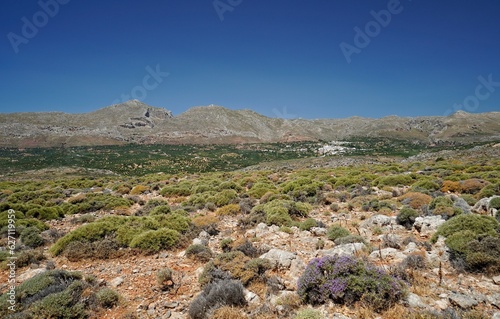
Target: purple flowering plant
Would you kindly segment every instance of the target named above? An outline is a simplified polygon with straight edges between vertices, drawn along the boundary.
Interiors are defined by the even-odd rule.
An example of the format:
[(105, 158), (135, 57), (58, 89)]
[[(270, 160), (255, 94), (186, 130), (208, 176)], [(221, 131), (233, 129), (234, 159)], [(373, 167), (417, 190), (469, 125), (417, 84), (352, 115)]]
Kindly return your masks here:
[(329, 299), (340, 304), (352, 304), (358, 301), (362, 302), (376, 311), (380, 311), (388, 308), (394, 304), (406, 294), (406, 284), (397, 278), (376, 267), (368, 262), (352, 256), (341, 255), (343, 256), (334, 255), (314, 259), (309, 263), (304, 272), (298, 281), (298, 294), (305, 303), (316, 304), (326, 303)]

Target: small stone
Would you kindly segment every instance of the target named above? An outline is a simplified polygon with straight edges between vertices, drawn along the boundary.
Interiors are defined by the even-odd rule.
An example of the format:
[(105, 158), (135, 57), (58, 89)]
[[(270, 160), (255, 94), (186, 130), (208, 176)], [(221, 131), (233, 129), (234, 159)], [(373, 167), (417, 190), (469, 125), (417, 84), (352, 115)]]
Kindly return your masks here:
[(164, 305), (164, 307), (171, 309), (175, 309), (179, 304), (178, 302), (166, 302)]
[(473, 298), (463, 294), (454, 293), (450, 295), (449, 299), (451, 303), (456, 305), (463, 309), (468, 309), (473, 307), (477, 305), (478, 301), (477, 300)]
[(168, 258), (169, 254), (167, 252), (163, 252), (159, 254), (159, 258), (162, 259)]
[(122, 277), (117, 277), (112, 280), (111, 279), (110, 285), (113, 287), (117, 287), (121, 285), (124, 281), (124, 278)]
[(486, 296), (486, 300), (495, 307), (500, 309), (500, 293), (496, 293), (498, 294), (494, 294)]
[(492, 278), (493, 282), (498, 285), (500, 285), (500, 275), (498, 276), (496, 276)]
[(428, 307), (424, 304), (419, 296), (413, 293), (409, 293), (407, 297), (407, 300), (409, 307), (414, 308), (425, 308)]
[(443, 299), (435, 301), (435, 305), (441, 310), (445, 310), (449, 308), (449, 303), (446, 299)]

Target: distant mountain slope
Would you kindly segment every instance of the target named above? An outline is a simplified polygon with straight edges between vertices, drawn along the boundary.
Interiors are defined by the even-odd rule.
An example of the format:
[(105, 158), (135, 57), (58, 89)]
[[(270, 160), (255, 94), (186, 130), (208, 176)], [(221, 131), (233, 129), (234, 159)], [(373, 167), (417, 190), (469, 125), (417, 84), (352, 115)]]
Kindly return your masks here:
[(463, 143), (483, 141), (500, 140), (500, 112), (474, 114), (459, 112), (447, 117), (400, 117), (394, 116), (377, 119), (354, 117), (343, 119), (325, 119), (311, 120), (295, 119), (289, 120), (266, 117), (250, 110), (232, 110), (218, 106), (195, 107), (175, 117), (166, 109), (150, 106), (135, 100), (103, 108), (93, 112), (81, 114), (68, 114), (60, 112), (0, 114), (0, 147), (36, 147), (121, 144), (126, 143), (188, 143), (192, 144), (223, 143), (276, 142), (309, 140), (336, 140), (357, 137), (380, 137), (412, 140), (430, 144), (434, 143), (451, 142)]

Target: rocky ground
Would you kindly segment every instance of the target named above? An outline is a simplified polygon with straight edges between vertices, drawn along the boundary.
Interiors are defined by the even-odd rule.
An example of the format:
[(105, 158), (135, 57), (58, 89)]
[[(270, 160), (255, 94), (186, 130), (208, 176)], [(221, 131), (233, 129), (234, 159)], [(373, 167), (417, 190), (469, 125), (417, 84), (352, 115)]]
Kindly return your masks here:
[[(332, 254), (344, 254), (362, 256), (379, 266), (388, 269), (395, 267), (408, 256), (418, 254), (425, 256), (426, 267), (412, 274), (416, 280), (402, 306), (420, 311), (427, 310), (438, 311), (454, 307), (466, 310), (475, 309), (493, 318), (500, 318), (500, 276), (492, 277), (481, 274), (460, 273), (449, 264), (447, 248), (442, 237), (433, 245), (428, 243), (429, 238), (444, 221), (440, 216), (419, 217), (410, 231), (396, 223), (396, 215), (384, 215), (370, 212), (358, 211), (339, 213), (332, 212), (329, 206), (319, 206), (309, 216), (322, 222), (326, 227), (315, 227), (308, 231), (302, 231), (295, 226), (288, 229), (260, 224), (253, 228), (243, 229), (238, 227), (238, 216), (224, 216), (217, 225), (219, 233), (212, 236), (203, 231), (193, 242), (207, 244), (214, 253), (221, 253), (220, 242), (227, 237), (236, 240), (246, 238), (265, 254), (260, 257), (269, 259), (274, 266), (270, 273), (278, 277), (281, 287), (279, 292), (271, 294), (251, 285), (245, 294), (249, 305), (243, 309), (252, 317), (263, 304), (269, 305), (270, 318), (286, 317), (288, 309), (279, 302), (287, 295), (295, 294), (298, 279), (312, 258)], [(120, 305), (97, 314), (99, 318), (124, 318), (128, 314), (134, 313), (140, 318), (188, 318), (187, 313), (190, 303), (201, 289), (197, 279), (206, 263), (187, 257), (184, 250), (173, 250), (151, 255), (131, 251), (119, 258), (107, 260), (81, 260), (73, 263), (63, 256), (51, 257), (40, 265), (18, 270), (18, 282), (23, 281), (45, 270), (47, 262), (54, 262), (56, 268), (82, 272), (95, 275), (102, 285), (111, 286), (123, 296)], [(346, 307), (331, 303), (317, 308), (322, 312), (325, 318), (392, 318), (395, 312), (384, 314), (367, 313), (356, 307)], [(336, 245), (326, 237), (327, 227), (334, 224), (340, 225), (365, 238), (367, 245), (360, 243)], [(159, 288), (156, 279), (157, 271), (166, 267), (174, 269), (175, 288), (164, 292)], [(77, 215), (67, 216), (62, 220), (50, 222), (50, 228), (66, 233), (77, 227), (72, 221)], [(142, 196), (145, 201), (160, 196), (155, 192)], [(132, 214), (139, 208), (137, 204), (125, 213)], [(96, 212), (98, 217), (115, 213), (111, 212)], [(6, 282), (6, 273), (1, 272), (1, 282)], [(201, 214), (214, 214), (207, 211), (200, 211)], [(390, 196), (386, 193), (379, 196)]]

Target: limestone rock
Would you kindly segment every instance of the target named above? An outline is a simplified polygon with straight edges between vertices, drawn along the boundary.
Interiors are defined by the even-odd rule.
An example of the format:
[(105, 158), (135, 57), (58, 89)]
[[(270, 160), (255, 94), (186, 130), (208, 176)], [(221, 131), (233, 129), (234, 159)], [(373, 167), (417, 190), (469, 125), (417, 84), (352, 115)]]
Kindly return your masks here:
[(292, 261), (297, 258), (297, 256), (290, 252), (278, 249), (271, 249), (266, 253), (260, 256), (260, 258), (264, 258), (270, 260), (274, 267), (285, 269), (289, 269), (292, 265)]

